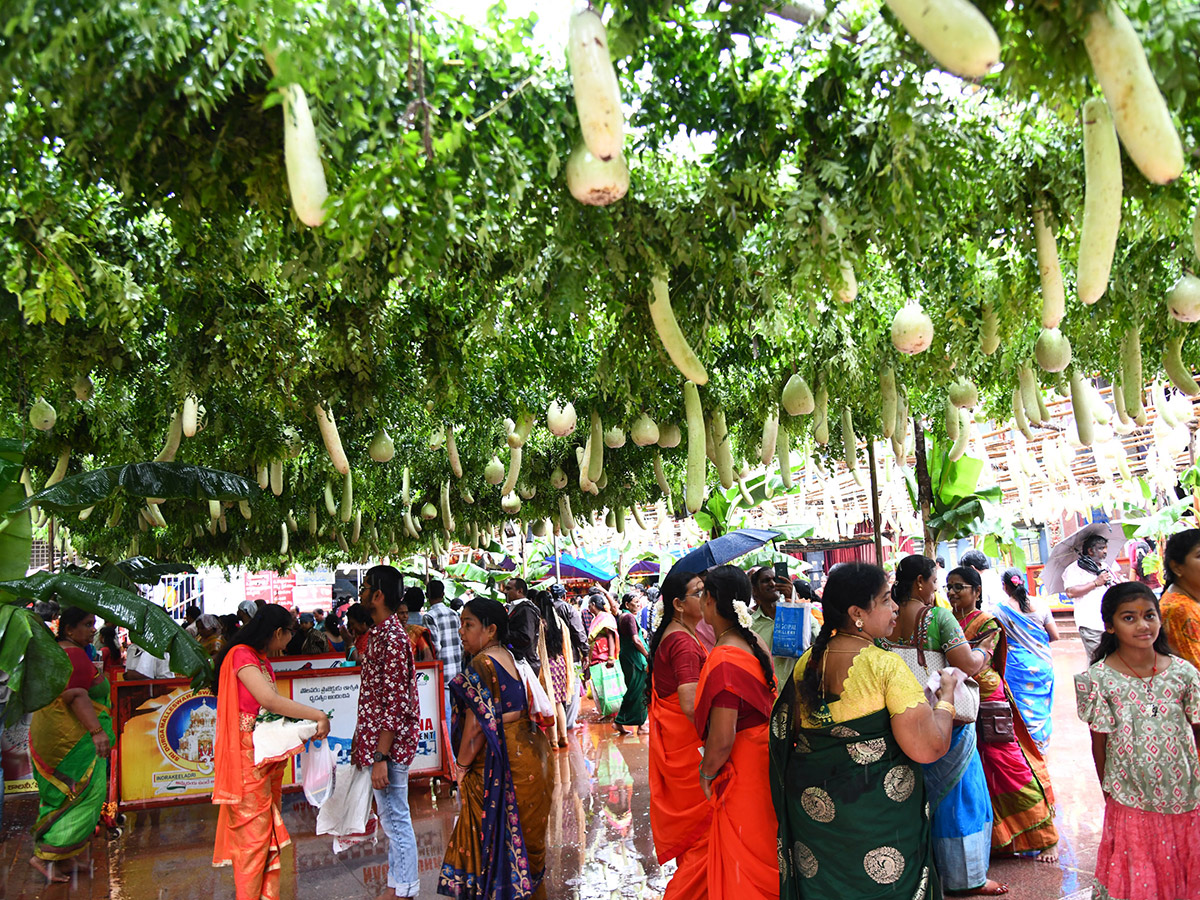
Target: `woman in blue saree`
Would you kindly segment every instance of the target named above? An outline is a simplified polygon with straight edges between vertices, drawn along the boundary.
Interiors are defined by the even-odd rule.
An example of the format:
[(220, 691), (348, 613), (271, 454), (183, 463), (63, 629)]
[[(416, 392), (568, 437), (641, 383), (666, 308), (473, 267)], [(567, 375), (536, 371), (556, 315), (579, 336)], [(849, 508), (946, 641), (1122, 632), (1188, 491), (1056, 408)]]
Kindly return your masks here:
[(1052, 727), (1051, 713), (1054, 693), (1054, 670), (1050, 644), (1060, 638), (1049, 607), (1034, 605), (1027, 594), (1023, 577), (1017, 569), (1008, 569), (1003, 573), (1002, 582), (1008, 601), (996, 605), (993, 614), (1004, 629), (1008, 647), (1005, 678), (1019, 712), (1038, 749), (1045, 752), (1050, 740)]
[(477, 598), (464, 605), (459, 632), (465, 650), (473, 656), (469, 665), (449, 683), (453, 706), (451, 738), (457, 764), (465, 770), (459, 782), (461, 810), (446, 851), (437, 891), (440, 895), (471, 900), (543, 900), (546, 896), (545, 875), (546, 832), (550, 811), (549, 742), (530, 718), (526, 688), (512, 655), (503, 643), (507, 635), (508, 617), (504, 605), (486, 598)]
[[(1008, 887), (987, 877), (992, 841), (993, 812), (990, 795), (977, 745), (975, 723), (955, 724), (948, 753), (935, 762), (922, 765), (928, 798), (932, 811), (932, 831), (935, 861), (945, 892), (994, 895), (1008, 893)], [(898, 566), (891, 592), (900, 610), (891, 637), (876, 642), (885, 649), (914, 646), (943, 653), (947, 663), (972, 676), (989, 664), (996, 637), (988, 636), (978, 648), (971, 648), (950, 609), (933, 606), (936, 567), (933, 559), (910, 554)]]

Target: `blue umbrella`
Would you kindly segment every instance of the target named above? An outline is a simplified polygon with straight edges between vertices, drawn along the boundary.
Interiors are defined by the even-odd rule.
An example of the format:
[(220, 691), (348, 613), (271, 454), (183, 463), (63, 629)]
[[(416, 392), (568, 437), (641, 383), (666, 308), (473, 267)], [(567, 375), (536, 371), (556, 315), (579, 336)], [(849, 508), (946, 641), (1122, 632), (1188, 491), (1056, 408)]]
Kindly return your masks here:
[(709, 541), (686, 554), (672, 567), (672, 571), (699, 573), (713, 567), (725, 564), (780, 537), (780, 533), (774, 530), (745, 528), (733, 531)]

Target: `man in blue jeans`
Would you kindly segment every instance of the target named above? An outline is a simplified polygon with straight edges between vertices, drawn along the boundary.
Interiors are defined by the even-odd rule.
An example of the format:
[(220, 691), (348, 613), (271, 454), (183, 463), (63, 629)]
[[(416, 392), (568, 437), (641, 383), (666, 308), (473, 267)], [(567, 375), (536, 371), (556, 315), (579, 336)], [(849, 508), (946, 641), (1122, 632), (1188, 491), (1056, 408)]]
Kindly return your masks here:
[(377, 900), (416, 898), (419, 888), (417, 846), (408, 803), (408, 771), (417, 750), (419, 711), (412, 647), (403, 624), (396, 614), (402, 603), (403, 581), (400, 572), (391, 566), (376, 566), (366, 572), (360, 592), (360, 600), (374, 618), (362, 664), (357, 724), (353, 742), (352, 763), (360, 768), (370, 767), (377, 811), (389, 844), (388, 887)]

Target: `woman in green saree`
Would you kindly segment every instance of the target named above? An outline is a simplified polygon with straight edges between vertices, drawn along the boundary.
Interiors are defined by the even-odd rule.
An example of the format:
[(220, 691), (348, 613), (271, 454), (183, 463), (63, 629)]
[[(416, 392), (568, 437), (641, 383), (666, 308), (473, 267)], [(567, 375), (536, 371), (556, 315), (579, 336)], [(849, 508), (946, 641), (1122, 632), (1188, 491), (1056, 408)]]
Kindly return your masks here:
[(96, 635), (95, 616), (70, 606), (59, 615), (58, 638), (73, 667), (66, 689), (53, 703), (33, 713), (30, 731), (30, 751), (39, 797), (38, 815), (33, 830), (34, 854), (29, 863), (51, 882), (68, 882), (68, 875), (54, 872), (52, 863), (73, 858), (86, 848), (106, 807), (108, 776), (108, 756), (113, 740), (109, 682), (90, 660), (85, 649)]
[(855, 562), (839, 565), (829, 576), (823, 596), (824, 624), (812, 648), (801, 657), (773, 709), (770, 739), (770, 775), (772, 796), (779, 824), (780, 900), (883, 898), (941, 900), (942, 892), (934, 861), (924, 781), (918, 764), (938, 760), (950, 745), (957, 674), (945, 669), (936, 707), (930, 707), (918, 682), (899, 657), (874, 646), (873, 641), (890, 633), (897, 612), (882, 568)]
[(639, 734), (648, 733), (647, 671), (649, 655), (641, 636), (635, 609), (630, 607), (630, 597), (636, 602), (636, 595), (627, 594), (623, 612), (618, 621), (619, 659), (626, 682), (626, 691), (619, 711), (614, 721), (614, 728), (620, 734), (625, 735), (631, 733), (627, 729), (636, 729)]

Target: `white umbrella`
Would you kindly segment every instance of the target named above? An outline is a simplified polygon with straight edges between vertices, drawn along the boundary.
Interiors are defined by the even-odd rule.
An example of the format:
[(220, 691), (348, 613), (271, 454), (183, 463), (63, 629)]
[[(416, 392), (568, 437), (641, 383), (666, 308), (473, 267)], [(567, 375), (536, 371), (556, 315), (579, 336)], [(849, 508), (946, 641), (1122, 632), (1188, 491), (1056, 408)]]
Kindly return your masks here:
[(1056, 594), (1065, 591), (1062, 578), (1063, 573), (1068, 566), (1077, 560), (1084, 540), (1091, 535), (1099, 535), (1107, 539), (1107, 551), (1104, 561), (1105, 565), (1112, 565), (1120, 554), (1125, 542), (1124, 534), (1120, 525), (1115, 523), (1093, 523), (1082, 528), (1054, 546), (1041, 574), (1043, 594)]

